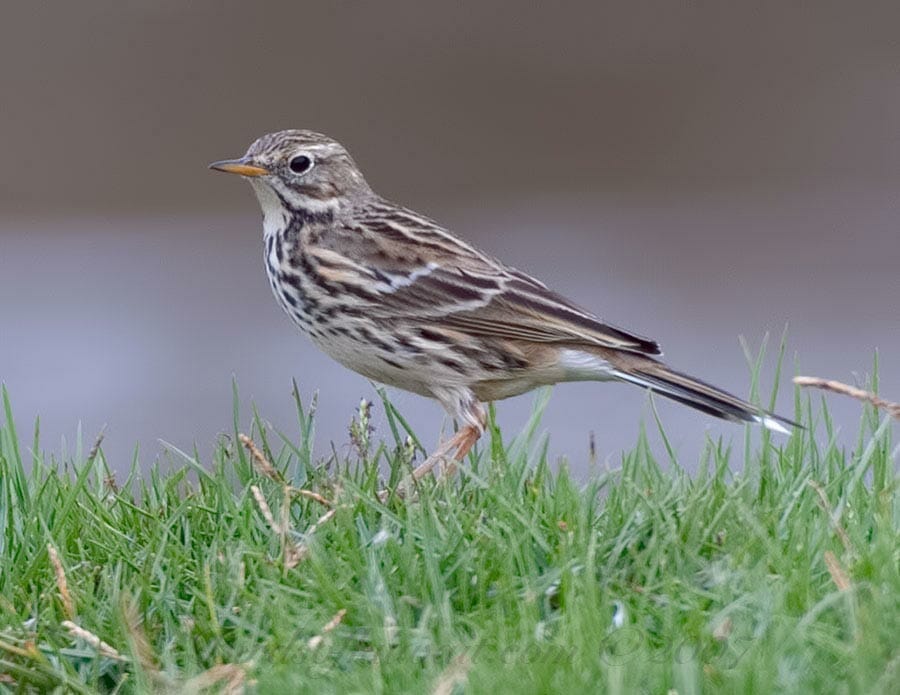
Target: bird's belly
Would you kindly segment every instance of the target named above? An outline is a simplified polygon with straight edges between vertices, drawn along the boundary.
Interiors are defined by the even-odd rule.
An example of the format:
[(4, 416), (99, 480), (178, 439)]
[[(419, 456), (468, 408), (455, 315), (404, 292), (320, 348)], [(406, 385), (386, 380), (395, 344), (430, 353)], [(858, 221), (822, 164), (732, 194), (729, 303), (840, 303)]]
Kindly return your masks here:
[(351, 334), (317, 331), (314, 326), (309, 332), (312, 340), (321, 350), (343, 366), (373, 381), (422, 395), (431, 397), (432, 393), (429, 387), (430, 375), (427, 368), (409, 360), (384, 344), (380, 345), (358, 339)]
[(529, 377), (490, 380), (482, 381), (472, 385), (472, 390), (479, 401), (484, 402), (492, 402), (520, 395), (528, 392), (546, 384), (539, 382)]

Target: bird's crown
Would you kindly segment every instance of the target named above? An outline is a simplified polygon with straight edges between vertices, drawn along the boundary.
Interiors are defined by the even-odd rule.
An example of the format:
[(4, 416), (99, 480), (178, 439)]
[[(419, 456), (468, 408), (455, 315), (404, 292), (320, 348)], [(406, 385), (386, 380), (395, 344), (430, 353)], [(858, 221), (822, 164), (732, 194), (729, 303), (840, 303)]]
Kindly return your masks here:
[(325, 155), (348, 154), (345, 148), (337, 141), (323, 134), (309, 130), (295, 129), (288, 129), (264, 135), (257, 139), (250, 147), (247, 152), (248, 157), (269, 159), (290, 154), (296, 150), (305, 149)]

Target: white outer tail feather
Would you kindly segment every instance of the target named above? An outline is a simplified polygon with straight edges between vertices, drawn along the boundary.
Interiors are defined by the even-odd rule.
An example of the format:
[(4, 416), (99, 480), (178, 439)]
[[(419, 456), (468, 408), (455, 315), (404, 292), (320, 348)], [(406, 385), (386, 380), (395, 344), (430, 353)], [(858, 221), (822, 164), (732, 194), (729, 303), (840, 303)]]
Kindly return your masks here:
[[(626, 382), (632, 383), (664, 396), (668, 394), (677, 397), (684, 397), (684, 391), (680, 391), (675, 388), (668, 389), (657, 383), (651, 383), (637, 375), (631, 374), (615, 369), (610, 372), (611, 375)], [(792, 433), (774, 417), (763, 412), (751, 415), (749, 421), (763, 426), (772, 431), (787, 435)], [(731, 420), (731, 418), (724, 417), (721, 419)], [(748, 408), (753, 408), (749, 403)]]
[(767, 429), (787, 435), (792, 434), (789, 430), (772, 417), (768, 416), (757, 416), (756, 420), (760, 424), (766, 427)]

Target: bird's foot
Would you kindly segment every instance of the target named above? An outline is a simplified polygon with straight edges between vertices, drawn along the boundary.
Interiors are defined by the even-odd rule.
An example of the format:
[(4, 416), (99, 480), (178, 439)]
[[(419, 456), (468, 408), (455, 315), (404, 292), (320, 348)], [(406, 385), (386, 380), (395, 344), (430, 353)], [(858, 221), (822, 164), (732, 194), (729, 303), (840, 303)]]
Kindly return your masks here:
[[(456, 434), (440, 446), (421, 464), (417, 467), (397, 485), (395, 493), (402, 498), (406, 498), (415, 483), (431, 472), (440, 464), (444, 464), (437, 480), (443, 480), (453, 477), (457, 471), (457, 462), (463, 459), (482, 433), (479, 429), (471, 425), (467, 425), (459, 430)], [(383, 490), (378, 493), (378, 498), (383, 504), (390, 496), (391, 490)], [(447, 457), (452, 453), (452, 458)]]

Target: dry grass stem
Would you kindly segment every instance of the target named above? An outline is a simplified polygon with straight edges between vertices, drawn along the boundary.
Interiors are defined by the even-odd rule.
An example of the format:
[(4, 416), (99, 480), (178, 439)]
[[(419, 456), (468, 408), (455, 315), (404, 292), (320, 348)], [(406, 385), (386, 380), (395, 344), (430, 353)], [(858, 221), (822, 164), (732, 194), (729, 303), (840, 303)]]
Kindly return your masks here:
[(307, 545), (303, 544), (298, 544), (287, 542), (284, 544), (283, 557), (284, 566), (288, 569), (292, 569), (298, 565), (308, 556), (310, 551)]
[(265, 520), (272, 530), (279, 536), (283, 536), (285, 531), (281, 524), (275, 520), (274, 516), (267, 502), (260, 489), (256, 485), (251, 485), (250, 490)]
[(25, 647), (22, 647), (0, 640), (0, 651), (19, 656), (28, 659), (38, 658), (40, 654), (32, 640), (25, 642)]
[(149, 674), (155, 678), (165, 680), (158, 667), (153, 649), (143, 628), (142, 619), (137, 605), (128, 595), (122, 598), (121, 609), (127, 631), (131, 642), (130, 646), (133, 654), (137, 659), (142, 668)]
[(292, 568), (307, 557), (310, 551), (308, 541), (318, 530), (321, 526), (331, 520), (337, 514), (337, 507), (332, 507), (309, 526), (303, 536), (304, 540), (300, 543), (295, 545), (288, 544), (285, 549), (285, 562), (288, 568)]
[[(289, 569), (297, 566), (308, 554), (308, 548), (291, 542), (288, 537), (289, 523), (289, 510), (287, 504), (282, 505), (282, 523), (276, 520), (261, 490), (256, 485), (251, 485), (250, 490), (264, 518), (274, 533), (278, 536), (281, 543), (284, 564)], [(286, 499), (288, 496), (287, 487), (285, 487)]]
[(841, 565), (834, 554), (830, 551), (825, 551), (824, 558), (827, 568), (836, 587), (841, 591), (847, 591), (851, 586), (850, 580), (845, 569)]
[(225, 695), (238, 695), (244, 692), (246, 681), (248, 665), (240, 664), (218, 664), (185, 682), (182, 692), (191, 693), (202, 692), (221, 685), (219, 692)]
[(440, 675), (432, 691), (432, 695), (452, 695), (457, 685), (465, 683), (471, 666), (471, 661), (467, 654), (463, 653), (454, 658), (451, 662)]
[(54, 569), (58, 589), (63, 607), (64, 613), (69, 620), (75, 619), (75, 611), (74, 602), (70, 593), (65, 572), (57, 551), (53, 544), (48, 544), (47, 548), (50, 561)]
[(309, 536), (315, 533), (321, 525), (327, 522), (335, 516), (337, 509), (333, 508), (324, 514), (306, 530), (306, 535)]
[(280, 527), (283, 538), (282, 539), (284, 543), (287, 543), (287, 535), (292, 527), (290, 518), (291, 506), (291, 497), (288, 486), (284, 486), (282, 491), (283, 495), (281, 507), (281, 518)]
[(319, 634), (309, 639), (306, 646), (311, 650), (318, 648), (324, 640), (326, 635), (335, 629), (341, 623), (347, 612), (347, 609), (340, 609), (329, 622), (324, 625)]
[(127, 657), (123, 655), (110, 645), (91, 632), (79, 626), (72, 621), (66, 620), (61, 623), (71, 636), (82, 640), (87, 643), (103, 656), (120, 661), (128, 661)]
[(292, 568), (307, 557), (310, 551), (308, 543), (309, 538), (318, 530), (320, 526), (327, 522), (335, 516), (337, 509), (333, 508), (324, 514), (315, 522), (309, 526), (304, 535), (304, 541), (296, 545), (288, 544), (285, 548), (285, 563), (288, 568)]
[(817, 493), (819, 504), (828, 517), (830, 523), (845, 549), (849, 553), (854, 553), (853, 548), (849, 536), (846, 531), (841, 525), (839, 519), (832, 514), (830, 504), (824, 489), (819, 483), (813, 480), (809, 480), (808, 483)]
[(238, 435), (239, 440), (247, 449), (255, 463), (257, 468), (263, 475), (280, 484), (284, 485), (286, 482), (282, 474), (274, 467), (257, 447), (251, 438), (243, 433)]
[(307, 489), (289, 488), (292, 495), (294, 495), (310, 499), (324, 506), (329, 508), (334, 506), (332, 502), (320, 494)]
[(794, 383), (800, 386), (817, 388), (849, 396), (860, 401), (869, 403), (878, 408), (886, 410), (894, 418), (900, 420), (900, 403), (888, 401), (871, 392), (840, 382), (816, 377), (798, 376), (793, 379)]

